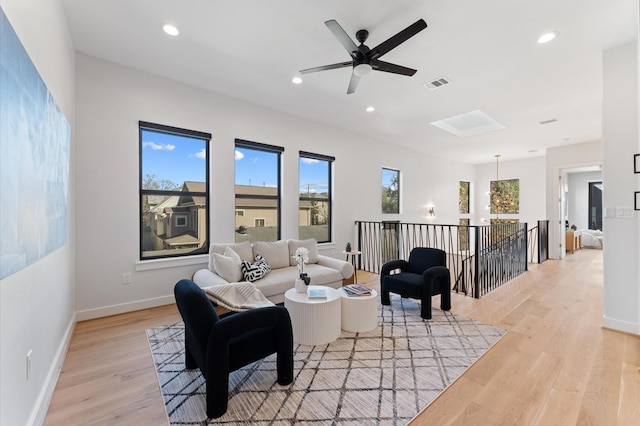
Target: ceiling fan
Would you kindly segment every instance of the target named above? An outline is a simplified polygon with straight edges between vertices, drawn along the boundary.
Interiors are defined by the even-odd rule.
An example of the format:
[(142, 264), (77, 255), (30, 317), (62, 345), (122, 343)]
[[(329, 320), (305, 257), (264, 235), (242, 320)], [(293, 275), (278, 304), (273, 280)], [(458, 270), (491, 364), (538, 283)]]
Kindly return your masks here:
[(364, 44), (369, 34), (367, 30), (362, 29), (356, 32), (356, 40), (360, 43), (359, 47), (335, 20), (329, 20), (324, 23), (352, 57), (352, 61), (333, 64), (301, 70), (301, 74), (342, 68), (352, 66), (353, 70), (348, 88), (347, 94), (354, 93), (362, 77), (374, 70), (409, 76), (413, 76), (417, 70), (378, 60), (382, 56), (406, 41), (427, 27), (426, 21), (420, 19), (395, 35), (371, 49)]

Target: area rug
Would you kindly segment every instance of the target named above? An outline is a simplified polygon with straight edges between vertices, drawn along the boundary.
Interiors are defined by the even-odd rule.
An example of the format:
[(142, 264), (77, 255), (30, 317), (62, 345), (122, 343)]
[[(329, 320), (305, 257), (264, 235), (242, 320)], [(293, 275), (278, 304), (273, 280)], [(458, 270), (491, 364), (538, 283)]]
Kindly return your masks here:
[(434, 308), (432, 320), (421, 319), (419, 302), (392, 296), (392, 306), (378, 306), (379, 324), (375, 330), (365, 333), (342, 332), (340, 338), (330, 344), (317, 346), (294, 345), (294, 382), (284, 387), (276, 383), (275, 355), (250, 365), (231, 374), (228, 412), (218, 419), (207, 419), (205, 411), (205, 383), (199, 370), (184, 370), (184, 329), (182, 323), (146, 330), (169, 420), (171, 425), (247, 424), (256, 425), (290, 425), (295, 424), (330, 425), (404, 425), (425, 407), (504, 335), (507, 331)]

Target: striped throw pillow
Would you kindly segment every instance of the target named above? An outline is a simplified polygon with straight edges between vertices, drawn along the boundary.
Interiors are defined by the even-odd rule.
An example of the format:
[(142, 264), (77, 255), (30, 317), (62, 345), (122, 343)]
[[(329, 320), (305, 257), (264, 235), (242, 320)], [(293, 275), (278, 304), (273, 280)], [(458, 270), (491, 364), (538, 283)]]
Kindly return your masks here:
[(242, 273), (245, 280), (252, 282), (256, 281), (262, 278), (268, 274), (271, 270), (265, 259), (259, 254), (255, 257), (255, 263), (251, 263), (246, 261), (242, 261), (241, 266)]

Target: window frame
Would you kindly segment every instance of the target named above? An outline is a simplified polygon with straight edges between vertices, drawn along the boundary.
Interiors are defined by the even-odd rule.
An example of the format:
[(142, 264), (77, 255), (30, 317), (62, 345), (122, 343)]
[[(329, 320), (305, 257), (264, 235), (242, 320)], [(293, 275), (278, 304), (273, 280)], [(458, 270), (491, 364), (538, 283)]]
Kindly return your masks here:
[[(238, 209), (237, 204), (238, 198), (251, 199), (276, 200), (277, 216), (276, 221), (277, 225), (276, 241), (281, 239), (282, 197), (282, 155), (285, 149), (282, 147), (235, 138), (234, 150), (240, 148), (277, 154), (277, 164), (276, 168), (277, 178), (277, 188), (276, 195), (241, 194), (237, 194), (236, 185), (235, 166), (234, 169), (234, 211), (246, 209)], [(234, 212), (234, 219), (236, 217)], [(235, 238), (237, 242), (237, 235)]]
[[(318, 241), (318, 243), (327, 243), (332, 242), (333, 238), (332, 227), (333, 205), (332, 199), (333, 197), (333, 184), (332, 180), (333, 172), (333, 164), (335, 161), (335, 157), (303, 151), (299, 151), (298, 162), (299, 168), (301, 159), (304, 158), (327, 162), (328, 163), (327, 190), (327, 198), (309, 197), (300, 196), (300, 170), (298, 170), (298, 217), (299, 215), (301, 201), (319, 201), (328, 203), (327, 234), (328, 240)], [(299, 235), (300, 223), (298, 218), (298, 233)]]
[[(209, 252), (210, 232), (209, 219), (210, 199), (210, 168), (209, 164), (210, 156), (210, 143), (212, 137), (210, 133), (202, 132), (165, 125), (143, 121), (139, 121), (138, 125), (139, 139), (139, 175), (138, 179), (139, 195), (138, 199), (139, 209), (138, 219), (139, 223), (139, 260), (142, 262), (151, 260), (195, 256), (205, 254)], [(144, 229), (143, 216), (145, 212), (143, 210), (144, 197), (154, 195), (169, 196), (205, 197), (204, 215), (205, 219), (205, 229), (204, 244), (200, 247), (188, 252), (174, 253), (159, 255), (153, 255), (145, 256), (144, 243)], [(159, 190), (143, 189), (143, 182), (144, 178), (143, 167), (143, 131), (149, 131), (159, 133), (163, 133), (180, 137), (199, 139), (204, 142), (205, 156), (205, 173), (204, 192), (194, 191), (170, 190)], [(189, 215), (180, 215), (186, 217), (188, 227), (188, 221), (191, 219)], [(184, 181), (181, 187), (184, 188)]]
[(398, 180), (397, 185), (397, 211), (393, 212), (385, 212), (383, 208), (382, 197), (382, 190), (381, 193), (381, 214), (385, 215), (389, 214), (400, 214), (402, 210), (401, 205), (402, 198), (401, 197), (401, 172), (399, 169), (395, 169), (388, 167), (381, 167), (381, 188), (385, 188), (383, 180), (385, 170), (390, 171), (397, 173)]

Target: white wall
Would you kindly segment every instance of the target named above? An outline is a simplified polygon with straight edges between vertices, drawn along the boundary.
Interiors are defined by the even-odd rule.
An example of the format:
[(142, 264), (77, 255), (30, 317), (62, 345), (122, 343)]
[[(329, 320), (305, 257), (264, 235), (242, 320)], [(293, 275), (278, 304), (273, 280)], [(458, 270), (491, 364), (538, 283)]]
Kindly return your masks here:
[[(545, 157), (539, 156), (533, 158), (509, 161), (499, 161), (498, 168), (498, 176), (499, 180), (519, 179), (520, 189), (520, 214), (500, 214), (499, 219), (517, 219), (522, 223), (526, 222), (529, 229), (537, 225), (537, 220), (546, 220), (545, 171)], [(496, 217), (488, 208), (490, 204), (490, 182), (496, 180), (496, 165), (495, 161), (477, 166), (477, 183), (475, 213), (475, 224), (482, 225), (482, 219), (489, 220)]]
[[(298, 193), (297, 174), (299, 150), (335, 156), (333, 230), (335, 244), (324, 247), (326, 254), (338, 256), (346, 241), (354, 242), (354, 221), (397, 219), (408, 222), (426, 222), (426, 205), (436, 205), (437, 223), (458, 223), (458, 180), (474, 181), (475, 170), (473, 166), (446, 161), (344, 131), (333, 129), (272, 110), (80, 54), (77, 58), (77, 127), (77, 157), (83, 160), (77, 166), (76, 194), (79, 201), (76, 220), (77, 232), (77, 300), (78, 320), (171, 302), (173, 285), (181, 278), (190, 277), (194, 271), (206, 265), (206, 258), (202, 257), (197, 261), (155, 261), (139, 262), (138, 151), (138, 120), (212, 133), (211, 154), (211, 237), (213, 242), (228, 242), (234, 240), (234, 139), (239, 138), (283, 147), (282, 238), (297, 238)], [(381, 170), (383, 166), (401, 170), (402, 211), (400, 215), (381, 215)], [(132, 273), (133, 284), (122, 285), (122, 275), (125, 271)]]
[(568, 199), (567, 205), (568, 209), (567, 217), (570, 225), (576, 225), (577, 229), (589, 229), (589, 183), (594, 182), (602, 182), (602, 172), (599, 171), (595, 172), (586, 172), (568, 173), (567, 186), (568, 191), (566, 195)]
[[(74, 204), (73, 190), (69, 190), (69, 232), (67, 245), (59, 249), (32, 265), (0, 281), (0, 425), (26, 425), (43, 423), (48, 403), (48, 397), (53, 390), (74, 322), (74, 288), (73, 284), (74, 236), (73, 216)], [(64, 13), (59, 1), (17, 0), (0, 0), (1, 6), (45, 83), (73, 128), (74, 118), (74, 52)], [(30, 379), (26, 381), (26, 353), (32, 349), (32, 373)], [(73, 182), (73, 140), (72, 136), (70, 182)]]
[(605, 185), (603, 197), (604, 208), (623, 208), (630, 209), (632, 216), (628, 219), (617, 214), (604, 218), (605, 237), (604, 242), (604, 326), (640, 335), (640, 281), (638, 265), (639, 249), (639, 233), (638, 214), (634, 210), (634, 192), (640, 190), (640, 179), (633, 169), (633, 156), (640, 151), (639, 130), (639, 91), (638, 42), (615, 48), (604, 52), (603, 121), (604, 167), (603, 174)]

